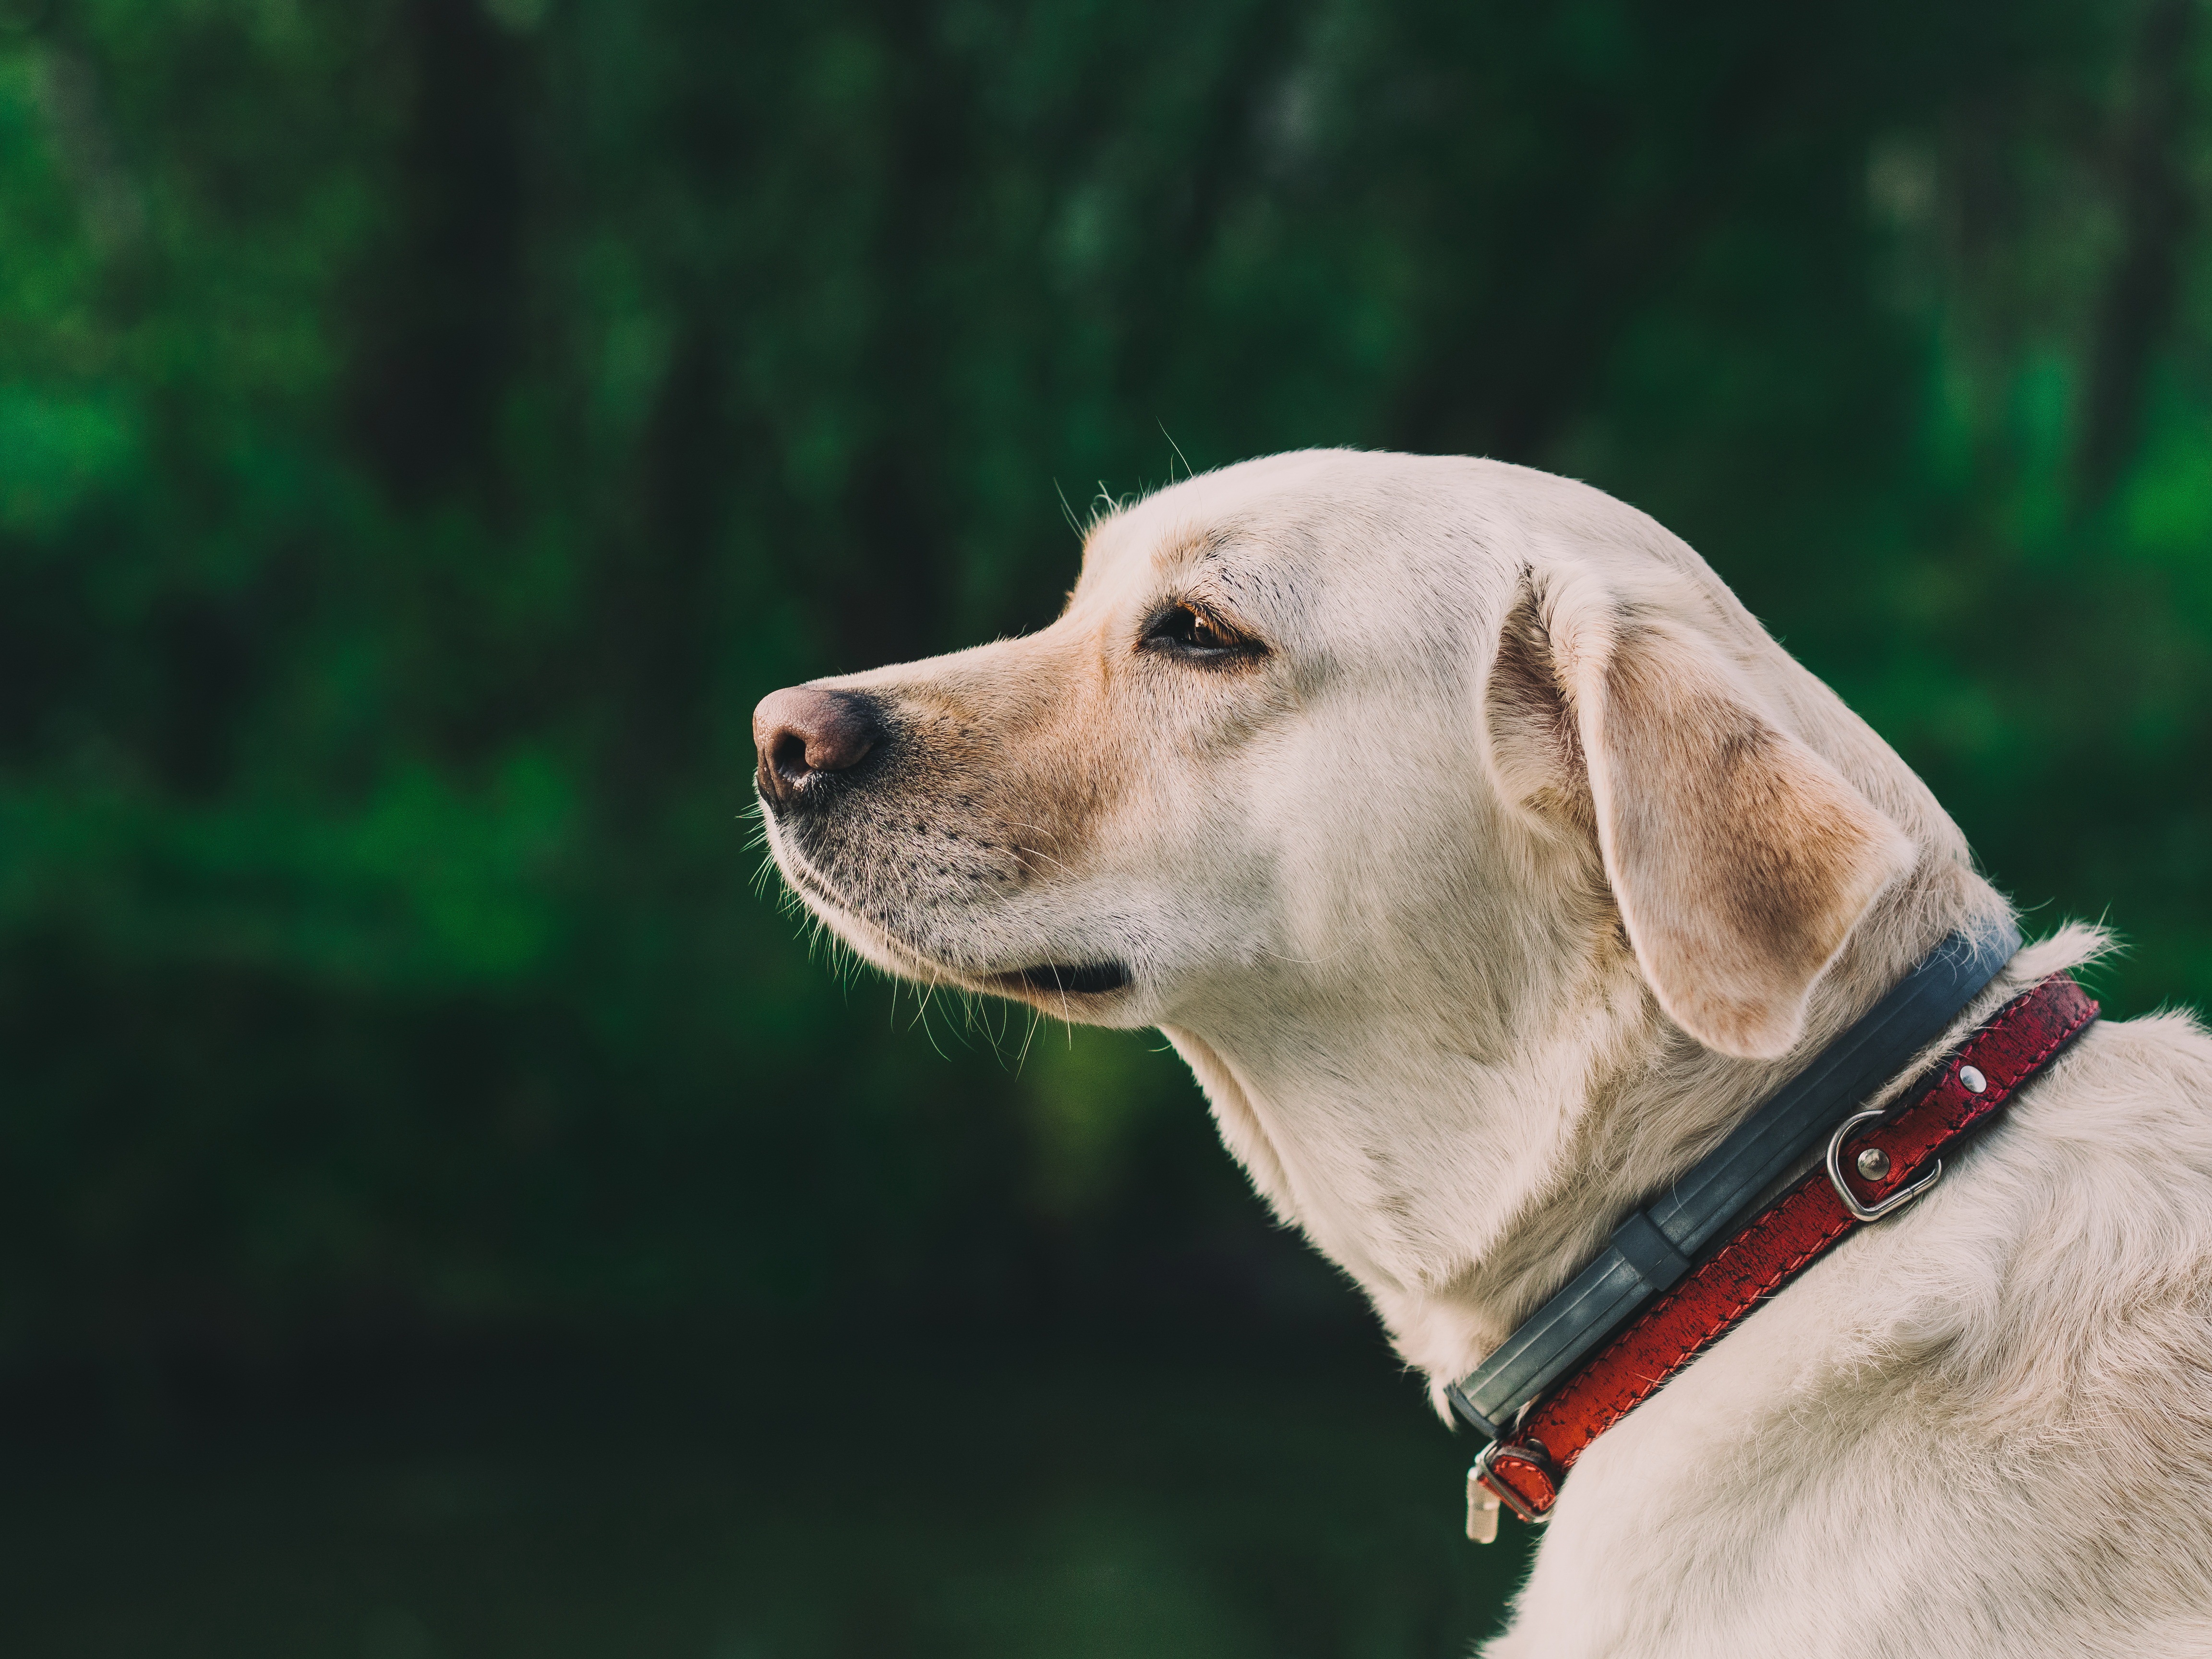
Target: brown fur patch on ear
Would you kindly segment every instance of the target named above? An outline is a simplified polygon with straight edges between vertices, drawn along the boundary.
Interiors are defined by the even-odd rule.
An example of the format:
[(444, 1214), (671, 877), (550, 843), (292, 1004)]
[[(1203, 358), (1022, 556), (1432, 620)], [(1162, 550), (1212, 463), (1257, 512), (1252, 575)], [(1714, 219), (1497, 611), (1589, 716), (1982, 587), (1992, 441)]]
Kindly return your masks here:
[(1822, 757), (1765, 714), (1711, 644), (1656, 623), (1624, 623), (1611, 629), (1610, 646), (1578, 664), (1575, 697), (1604, 864), (1633, 949), (1663, 1009), (1692, 1036), (1715, 1050), (1747, 1059), (1778, 1058), (1800, 1039), (1810, 991), (1869, 904), (1912, 863), (1912, 843)]
[(1572, 823), (1587, 833), (1594, 831), (1581, 741), (1562, 686), (1549, 633), (1534, 592), (1527, 586), (1506, 617), (1485, 689), (1485, 720), (1492, 767), (1500, 788), (1509, 799), (1546, 818)]

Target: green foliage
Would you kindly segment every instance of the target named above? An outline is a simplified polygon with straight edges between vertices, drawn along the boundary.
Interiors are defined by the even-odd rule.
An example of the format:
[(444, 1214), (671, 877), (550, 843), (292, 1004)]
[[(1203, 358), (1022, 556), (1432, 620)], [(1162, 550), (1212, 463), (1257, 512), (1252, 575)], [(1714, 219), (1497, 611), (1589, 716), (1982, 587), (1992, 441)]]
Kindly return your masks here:
[(1588, 477), (1668, 521), (1932, 779), (2000, 879), (2045, 915), (2105, 913), (2136, 945), (2108, 988), (2121, 1010), (2212, 994), (2212, 262), (2204, 256), (2212, 32), (2197, 0), (1756, 7), (1735, 0), (1336, 3), (711, 5), (695, 0), (9, 1), (0, 31), (0, 1327), (15, 1344), (265, 1333), (325, 1316), (569, 1317), (617, 1306), (818, 1315), (857, 1305), (1025, 1307), (1146, 1290), (1144, 1264), (1252, 1221), (1172, 1066), (1137, 1042), (1042, 1032), (1024, 1068), (933, 1011), (940, 1062), (906, 1005), (838, 984), (751, 887), (749, 710), (773, 686), (1038, 624), (1073, 572), (1060, 501), (1304, 443), (1492, 453)]

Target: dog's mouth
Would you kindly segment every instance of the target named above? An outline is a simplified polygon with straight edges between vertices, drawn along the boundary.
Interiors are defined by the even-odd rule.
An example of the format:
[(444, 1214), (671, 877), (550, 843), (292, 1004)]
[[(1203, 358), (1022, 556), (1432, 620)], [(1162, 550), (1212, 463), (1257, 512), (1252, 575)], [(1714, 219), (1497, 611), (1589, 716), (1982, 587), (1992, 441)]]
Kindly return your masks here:
[(1126, 963), (1111, 960), (1085, 963), (1048, 963), (1021, 969), (989, 973), (959, 966), (902, 933), (887, 917), (865, 915), (799, 856), (780, 857), (781, 871), (803, 896), (834, 908), (864, 926), (898, 961), (895, 971), (928, 980), (947, 974), (976, 987), (1011, 995), (1029, 994), (1042, 998), (1102, 997), (1129, 988), (1134, 977)]
[(995, 976), (1002, 981), (1044, 995), (1103, 995), (1127, 988), (1132, 981), (1127, 967), (1115, 961), (1079, 964), (1048, 963)]

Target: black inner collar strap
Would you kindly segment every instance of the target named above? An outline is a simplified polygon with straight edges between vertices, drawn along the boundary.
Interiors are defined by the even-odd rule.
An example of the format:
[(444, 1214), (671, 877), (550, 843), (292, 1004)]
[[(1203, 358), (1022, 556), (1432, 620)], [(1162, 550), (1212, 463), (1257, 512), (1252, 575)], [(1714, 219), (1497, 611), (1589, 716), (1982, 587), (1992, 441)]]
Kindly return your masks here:
[(1953, 933), (1866, 1013), (1827, 1046), (1693, 1168), (1616, 1228), (1606, 1249), (1519, 1327), (1478, 1369), (1446, 1389), (1460, 1416), (1494, 1440), (1504, 1437), (1518, 1414), (1654, 1298), (1683, 1278), (1707, 1245), (1734, 1231), (1771, 1185), (1865, 1099), (1937, 1037), (2019, 950), (2020, 936), (2008, 923), (1977, 939)]

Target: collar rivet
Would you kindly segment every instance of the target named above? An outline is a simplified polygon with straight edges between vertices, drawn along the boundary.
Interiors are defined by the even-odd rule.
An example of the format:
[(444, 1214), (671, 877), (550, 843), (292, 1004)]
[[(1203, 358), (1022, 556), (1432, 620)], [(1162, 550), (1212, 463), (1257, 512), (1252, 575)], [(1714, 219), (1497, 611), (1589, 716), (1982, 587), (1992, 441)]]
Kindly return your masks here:
[(1960, 1083), (1969, 1093), (1978, 1095), (1985, 1091), (1987, 1085), (1984, 1073), (1971, 1064), (1960, 1066), (1958, 1075)]
[(1887, 1153), (1879, 1147), (1870, 1146), (1862, 1150), (1856, 1156), (1856, 1167), (1862, 1177), (1872, 1181), (1881, 1181), (1891, 1172), (1892, 1162)]

